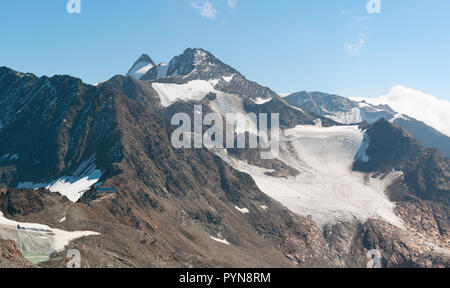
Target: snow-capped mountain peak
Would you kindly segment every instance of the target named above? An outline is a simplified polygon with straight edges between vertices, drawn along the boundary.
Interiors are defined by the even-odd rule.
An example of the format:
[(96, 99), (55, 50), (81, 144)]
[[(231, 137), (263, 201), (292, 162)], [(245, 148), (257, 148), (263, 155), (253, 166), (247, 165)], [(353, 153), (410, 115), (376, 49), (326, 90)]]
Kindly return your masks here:
[(155, 65), (143, 75), (139, 77), (134, 77), (140, 80), (150, 82), (151, 87), (156, 90), (161, 100), (161, 105), (165, 107), (169, 106), (179, 100), (186, 101), (203, 99), (207, 94), (212, 93), (216, 94), (220, 102), (221, 97), (226, 94), (240, 103), (245, 99), (253, 104), (263, 105), (267, 103), (278, 96), (272, 91), (266, 87), (261, 86), (254, 82), (248, 80), (236, 70), (224, 63), (209, 52), (203, 49), (195, 48), (188, 48), (179, 55), (174, 57), (168, 64), (162, 63)]
[(138, 79), (145, 81), (151, 81), (166, 77), (179, 77), (190, 78), (187, 80), (207, 80), (218, 79), (222, 77), (230, 77), (235, 74), (239, 74), (236, 70), (225, 64), (215, 57), (209, 52), (205, 50), (197, 48), (189, 48), (179, 55), (174, 57), (168, 64), (162, 63), (153, 66), (144, 73), (144, 75), (139, 75)]
[(139, 59), (135, 62), (126, 75), (126, 76), (130, 76), (135, 78), (139, 80), (143, 76), (151, 69), (156, 65), (154, 61), (151, 58), (151, 57), (146, 54), (142, 54)]

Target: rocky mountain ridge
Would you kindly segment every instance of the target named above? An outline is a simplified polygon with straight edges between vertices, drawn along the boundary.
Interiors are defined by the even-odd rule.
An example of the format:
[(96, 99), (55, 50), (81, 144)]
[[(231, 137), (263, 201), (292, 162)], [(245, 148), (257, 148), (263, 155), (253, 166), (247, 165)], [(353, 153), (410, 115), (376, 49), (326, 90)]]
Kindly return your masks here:
[[(142, 62), (152, 66), (140, 81), (132, 76), (116, 76), (96, 86), (88, 85), (70, 76), (38, 77), (0, 67), (0, 155), (6, 155), (0, 162), (0, 177), (4, 192), (0, 198), (0, 209), (9, 220), (35, 223), (39, 221), (65, 231), (94, 231), (100, 234), (77, 238), (70, 242), (64, 249), (76, 248), (82, 253), (82, 267), (365, 267), (367, 263), (367, 250), (380, 249), (386, 267), (414, 265), (419, 267), (448, 266), (448, 259), (440, 249), (446, 249), (448, 212), (448, 166), (439, 152), (427, 150), (400, 128), (387, 121), (376, 122), (362, 132), (354, 126), (347, 126), (289, 103), (271, 90), (248, 80), (235, 70), (201, 49), (189, 49), (169, 63), (166, 77), (153, 77), (159, 72), (150, 57), (141, 57), (133, 67)], [(381, 175), (394, 169), (403, 170), (404, 177), (392, 182), (387, 192), (405, 226), (401, 228), (380, 219), (341, 221), (320, 225), (311, 217), (293, 212), (265, 193), (254, 175), (239, 170), (218, 153), (208, 149), (174, 149), (169, 139), (175, 127), (170, 124), (171, 116), (178, 112), (193, 113), (193, 104), (203, 105), (203, 112), (280, 113), (281, 130), (289, 140), (283, 148), (290, 156), (274, 162), (264, 163), (249, 148), (227, 153), (232, 159), (273, 171), (263, 176), (269, 182), (284, 182), (300, 177), (313, 178), (308, 173), (314, 170), (308, 157), (296, 152), (294, 139), (308, 149), (323, 147), (347, 155), (359, 138), (365, 132), (368, 146), (361, 145), (359, 154), (367, 156), (367, 162), (356, 160), (354, 168), (369, 177)], [(43, 267), (64, 267), (65, 251), (56, 251), (47, 262), (39, 263)], [(74, 188), (80, 196), (74, 203), (54, 191), (66, 192)], [(414, 182), (414, 175), (425, 175), (424, 180)], [(323, 150), (319, 158), (334, 154)], [(103, 192), (100, 188), (114, 188), (112, 193)], [(325, 141), (328, 137), (335, 145), (330, 147)], [(419, 218), (410, 217), (418, 211), (422, 211)], [(377, 140), (385, 134), (393, 136)], [(22, 183), (24, 189), (14, 189)], [(292, 163), (302, 165), (291, 168)]]

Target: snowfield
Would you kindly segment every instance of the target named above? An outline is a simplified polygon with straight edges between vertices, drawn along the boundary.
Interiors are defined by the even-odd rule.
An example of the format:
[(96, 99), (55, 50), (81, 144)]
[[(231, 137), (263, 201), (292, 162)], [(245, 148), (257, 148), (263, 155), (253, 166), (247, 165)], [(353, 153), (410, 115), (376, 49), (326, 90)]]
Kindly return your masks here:
[(236, 132), (240, 134), (248, 132), (258, 136), (258, 131), (257, 122), (253, 121), (248, 115), (245, 111), (241, 98), (237, 95), (218, 92), (216, 99), (210, 102), (209, 106), (213, 112), (220, 114), (224, 118), (226, 118), (227, 114), (232, 114), (235, 116)]
[(127, 76), (131, 76), (138, 80), (143, 77), (146, 73), (154, 67), (153, 64), (146, 62), (138, 62), (133, 68), (127, 75)]
[(83, 195), (87, 191), (95, 184), (98, 182), (102, 175), (102, 172), (95, 167), (94, 163), (95, 155), (94, 155), (82, 163), (76, 171), (75, 171), (73, 176), (64, 176), (55, 180), (50, 181), (46, 183), (41, 183), (23, 182), (18, 184), (17, 189), (34, 189), (45, 188), (53, 192), (58, 192), (67, 197), (71, 202), (77, 202)]
[(285, 130), (284, 135), (280, 135), (280, 160), (299, 171), (300, 176), (285, 178), (277, 178), (266, 175), (270, 170), (250, 165), (246, 162), (228, 156), (225, 150), (216, 151), (219, 155), (235, 168), (252, 176), (261, 190), (269, 196), (280, 202), (292, 211), (306, 217), (310, 216), (320, 226), (327, 224), (333, 224), (343, 221), (355, 222), (355, 220), (363, 222), (370, 218), (381, 219), (403, 229), (403, 221), (394, 214), (395, 204), (389, 201), (384, 193), (388, 185), (403, 173), (394, 171), (382, 178), (372, 178), (363, 173), (353, 172), (351, 169), (354, 158), (363, 141), (363, 135), (357, 126), (349, 126), (324, 128), (317, 126), (298, 126), (292, 129)]
[[(221, 80), (215, 79), (210, 81), (200, 80), (196, 80), (190, 81), (184, 84), (152, 83), (152, 88), (158, 93), (163, 107), (168, 107), (177, 101), (200, 101), (208, 94), (213, 92), (216, 96), (216, 100), (210, 101), (209, 106), (213, 112), (220, 114), (224, 119), (228, 112), (236, 116), (236, 132), (239, 134), (247, 132), (258, 135), (257, 123), (250, 118), (245, 111), (241, 98), (237, 95), (226, 93), (215, 89), (214, 86)], [(270, 101), (270, 99), (265, 101)]]
[[(22, 253), (31, 253), (42, 254), (44, 249), (47, 252), (62, 251), (66, 245), (68, 245), (71, 241), (82, 237), (100, 234), (96, 232), (86, 231), (80, 231), (70, 232), (58, 229), (53, 229), (46, 225), (31, 223), (22, 223), (5, 218), (2, 212), (0, 212), (0, 238), (4, 238), (15, 241)], [(19, 225), (23, 230), (16, 229)]]
[(207, 81), (203, 80), (194, 80), (184, 84), (155, 83), (151, 84), (152, 88), (157, 92), (160, 97), (162, 107), (167, 107), (179, 100), (185, 101), (196, 100), (198, 101), (204, 98), (208, 93), (213, 92), (215, 93), (216, 91), (211, 83)]
[(365, 120), (363, 118), (364, 113), (363, 111), (357, 108), (352, 108), (350, 111), (346, 112), (338, 112), (325, 116), (339, 123), (346, 124), (353, 124), (360, 123)]

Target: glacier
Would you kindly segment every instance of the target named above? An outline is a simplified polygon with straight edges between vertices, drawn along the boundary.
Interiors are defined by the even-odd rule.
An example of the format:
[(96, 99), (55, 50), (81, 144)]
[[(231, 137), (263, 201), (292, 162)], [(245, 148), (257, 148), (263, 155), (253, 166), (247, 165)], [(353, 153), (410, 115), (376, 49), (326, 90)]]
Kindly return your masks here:
[(355, 155), (363, 141), (363, 134), (357, 126), (340, 126), (325, 128), (317, 126), (298, 126), (291, 129), (284, 130), (280, 139), (280, 154), (279, 159), (300, 172), (298, 176), (283, 178), (270, 176), (265, 174), (271, 170), (251, 165), (246, 162), (229, 156), (224, 149), (214, 151), (236, 169), (252, 176), (258, 186), (265, 194), (278, 201), (292, 211), (305, 217), (310, 217), (320, 226), (342, 222), (364, 222), (370, 218), (375, 219), (381, 219), (400, 228), (404, 228), (403, 221), (394, 213), (395, 203), (390, 202), (385, 194), (386, 187), (403, 173), (396, 170), (385, 176), (375, 178), (362, 173), (352, 171), (352, 166)]
[[(77, 231), (71, 232), (58, 229), (53, 229), (46, 225), (33, 223), (23, 223), (8, 219), (4, 215), (0, 210), (0, 238), (4, 238), (15, 241), (20, 249), (25, 250), (32, 250), (26, 253), (34, 252), (33, 250), (41, 246), (50, 246), (45, 249), (58, 252), (64, 250), (64, 247), (69, 244), (73, 240), (87, 236), (100, 235), (99, 233), (90, 231)], [(24, 229), (22, 230), (17, 230), (18, 225)], [(21, 237), (19, 237), (19, 232), (21, 232)], [(50, 231), (52, 232), (45, 232)]]

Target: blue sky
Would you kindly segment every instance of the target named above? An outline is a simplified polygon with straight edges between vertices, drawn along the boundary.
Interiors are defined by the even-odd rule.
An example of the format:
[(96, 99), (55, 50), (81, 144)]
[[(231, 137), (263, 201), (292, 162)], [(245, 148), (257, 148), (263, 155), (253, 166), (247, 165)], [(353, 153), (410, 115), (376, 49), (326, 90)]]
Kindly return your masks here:
[(204, 48), (251, 79), (282, 93), (306, 90), (329, 92), (351, 97), (374, 97), (385, 94), (395, 85), (421, 90), (438, 98), (450, 100), (450, 0), (381, 0), (382, 14), (369, 14), (366, 9), (367, 0), (131, 0), (82, 0), (82, 13), (78, 15), (66, 13), (66, 0), (1, 0), (0, 5), (0, 66), (7, 66), (23, 72), (31, 72), (39, 75), (69, 74), (81, 78), (88, 83), (101, 82), (116, 74), (124, 74), (141, 53), (147, 53), (157, 62), (168, 61), (188, 47)]

